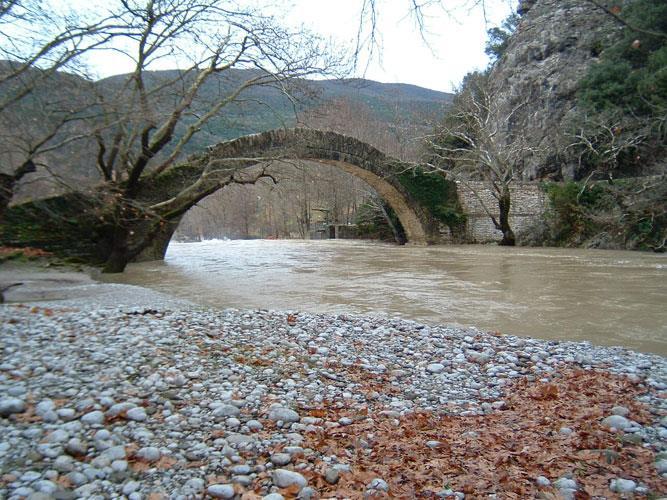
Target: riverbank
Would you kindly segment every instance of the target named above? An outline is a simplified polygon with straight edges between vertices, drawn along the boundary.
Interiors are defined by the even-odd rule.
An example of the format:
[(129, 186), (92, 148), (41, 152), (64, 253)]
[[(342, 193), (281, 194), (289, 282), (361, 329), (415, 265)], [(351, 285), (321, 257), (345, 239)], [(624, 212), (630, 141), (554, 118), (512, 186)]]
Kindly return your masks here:
[[(666, 493), (667, 451), (667, 360), (663, 357), (581, 343), (544, 341), (381, 317), (208, 309), (136, 287), (89, 282), (82, 276), (45, 275), (32, 278), (33, 300), (48, 298), (48, 302), (8, 303), (0, 306), (2, 361), (0, 365), (0, 424), (2, 428), (0, 497), (23, 498), (115, 497), (142, 498), (242, 498), (295, 498), (383, 496), (409, 498), (418, 496), (518, 498), (587, 495), (610, 498), (659, 496)], [(59, 284), (43, 297), (48, 280)], [(15, 300), (22, 287), (15, 287), (7, 299)]]

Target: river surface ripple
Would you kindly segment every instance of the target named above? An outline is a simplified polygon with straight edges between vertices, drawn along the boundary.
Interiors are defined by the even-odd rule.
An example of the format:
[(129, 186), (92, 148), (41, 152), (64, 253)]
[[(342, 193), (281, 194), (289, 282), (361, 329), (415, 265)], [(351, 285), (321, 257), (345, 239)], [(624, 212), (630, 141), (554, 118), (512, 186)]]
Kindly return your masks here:
[(382, 313), (426, 322), (469, 326), (516, 335), (559, 340), (587, 340), (598, 345), (620, 345), (636, 350), (667, 355), (667, 255), (636, 252), (545, 248), (508, 248), (493, 246), (463, 246), (403, 247), (372, 242), (341, 240), (316, 241), (286, 240), (222, 241), (214, 240), (197, 243), (171, 243), (165, 261), (130, 265), (125, 273), (106, 280), (144, 286), (210, 306), (249, 309), (261, 308), (321, 312)]

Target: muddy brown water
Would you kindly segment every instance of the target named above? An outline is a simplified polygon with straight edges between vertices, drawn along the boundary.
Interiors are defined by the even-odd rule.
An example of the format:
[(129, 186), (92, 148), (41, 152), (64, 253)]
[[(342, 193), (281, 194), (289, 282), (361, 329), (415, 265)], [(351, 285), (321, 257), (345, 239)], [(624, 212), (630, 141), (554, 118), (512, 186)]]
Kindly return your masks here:
[(601, 345), (620, 345), (637, 350), (667, 355), (667, 255), (637, 252), (541, 248), (505, 248), (494, 246), (455, 246), (415, 247), (346, 240), (312, 241), (289, 240), (215, 241), (196, 243), (171, 243), (165, 261), (130, 265), (124, 274), (105, 279), (148, 287), (202, 304), (218, 307), (279, 309), (320, 312), (379, 313), (427, 322), (471, 326), (503, 333), (547, 339), (587, 341)]

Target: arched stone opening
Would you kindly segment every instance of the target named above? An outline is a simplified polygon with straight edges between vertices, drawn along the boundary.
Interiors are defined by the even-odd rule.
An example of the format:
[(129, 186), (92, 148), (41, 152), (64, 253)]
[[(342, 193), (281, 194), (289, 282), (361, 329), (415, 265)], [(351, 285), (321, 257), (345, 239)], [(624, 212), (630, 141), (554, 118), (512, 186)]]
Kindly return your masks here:
[[(419, 245), (428, 243), (426, 234), (419, 220), (399, 191), (387, 181), (368, 171), (346, 162), (329, 160), (308, 160), (308, 164), (315, 168), (319, 164), (333, 167), (358, 178), (369, 186), (392, 208), (399, 220), (406, 237), (406, 243)], [(187, 212), (171, 220), (154, 240), (154, 242), (137, 260), (142, 261), (163, 259), (166, 254), (169, 244), (182, 220), (186, 216)], [(272, 172), (279, 177), (280, 167), (278, 165)], [(220, 191), (225, 192), (223, 187), (208, 196), (213, 196)]]
[(373, 188), (394, 210), (402, 225), (409, 244), (423, 245), (438, 242), (437, 225), (429, 214), (412, 197), (399, 180), (399, 175), (414, 166), (386, 156), (373, 147), (356, 139), (332, 132), (325, 132), (309, 129), (280, 129), (224, 142), (209, 148), (207, 152), (193, 157), (183, 164), (173, 167), (154, 179), (154, 184), (144, 186), (144, 196), (146, 200), (165, 200), (156, 204), (157, 210), (167, 221), (151, 243), (136, 260), (156, 260), (163, 259), (172, 236), (184, 214), (193, 206), (206, 197), (232, 183), (243, 182), (249, 168), (265, 162), (285, 160), (301, 160), (331, 165), (360, 178)]

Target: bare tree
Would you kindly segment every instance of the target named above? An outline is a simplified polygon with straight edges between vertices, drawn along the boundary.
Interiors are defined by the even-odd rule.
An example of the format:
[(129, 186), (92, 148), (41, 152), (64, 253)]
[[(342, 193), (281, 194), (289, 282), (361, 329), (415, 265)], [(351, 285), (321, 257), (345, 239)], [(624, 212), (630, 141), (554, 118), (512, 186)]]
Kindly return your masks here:
[(2, 63), (0, 82), (2, 93), (0, 100), (0, 112), (4, 111), (6, 107), (26, 97), (58, 71), (66, 70), (70, 73), (85, 73), (85, 67), (82, 63), (81, 56), (92, 50), (105, 46), (116, 36), (120, 34), (122, 26), (119, 22), (117, 14), (111, 10), (101, 14), (93, 10), (83, 11), (68, 9), (65, 5), (48, 0), (1, 0), (0, 5), (0, 59)]
[[(523, 135), (507, 134), (507, 128), (512, 122), (514, 116), (525, 104), (525, 101), (506, 111), (500, 107), (495, 96), (488, 92), (483, 77), (474, 80), (458, 95), (453, 107), (436, 134), (428, 138), (428, 146), (433, 155), (429, 163), (430, 168), (446, 172), (449, 178), (459, 181), (471, 189), (497, 229), (504, 234), (500, 244), (511, 246), (515, 245), (516, 238), (510, 224), (511, 194), (510, 185), (522, 177), (524, 160), (536, 152), (535, 148), (530, 146)], [(497, 212), (487, 205), (471, 181), (481, 180), (487, 185), (498, 204)]]
[(0, 2), (0, 134), (2, 138), (0, 149), (0, 218), (13, 197), (17, 187), (25, 177), (42, 167), (48, 169), (54, 152), (65, 150), (73, 143), (85, 137), (83, 123), (91, 118), (91, 102), (85, 98), (81, 88), (87, 83), (83, 78), (68, 77), (59, 81), (66, 84), (67, 90), (54, 85), (54, 77), (58, 71), (65, 70), (74, 73), (82, 70), (81, 56), (111, 41), (118, 33), (118, 21), (114, 13), (81, 15), (68, 11), (47, 0), (7, 0)]
[[(17, 166), (2, 178), (4, 205), (8, 202), (18, 181), (34, 168), (36, 156), (63, 146), (79, 137), (94, 141), (88, 157), (88, 166), (97, 168), (104, 182), (96, 189), (99, 220), (111, 227), (111, 250), (105, 271), (120, 271), (150, 243), (151, 239), (171, 218), (180, 216), (189, 206), (182, 203), (188, 196), (178, 196), (151, 204), (142, 200), (142, 193), (154, 183), (157, 176), (191, 152), (189, 146), (193, 139), (228, 107), (241, 101), (249, 89), (260, 86), (275, 86), (284, 95), (290, 96), (294, 79), (344, 70), (344, 59), (334, 54), (315, 36), (302, 29), (285, 28), (273, 18), (230, 1), (204, 0), (117, 0), (110, 3), (103, 15), (91, 24), (80, 22), (75, 29), (67, 16), (57, 18), (68, 30), (58, 32), (36, 48), (17, 42), (10, 34), (2, 39), (2, 50), (7, 57), (18, 54), (0, 77), (2, 104), (14, 120), (18, 112), (11, 106), (31, 100), (39, 88), (48, 88), (49, 79), (58, 69), (69, 68), (82, 60), (81, 56), (92, 49), (108, 51), (132, 61), (133, 69), (128, 76), (99, 82), (94, 87), (96, 97), (83, 130), (67, 125), (73, 120), (82, 120), (81, 109), (66, 108), (66, 112), (54, 113), (51, 128), (43, 133), (35, 126), (30, 142), (3, 152)], [(234, 168), (232, 159), (218, 171), (210, 170), (189, 189), (201, 189), (201, 197), (227, 183), (247, 184), (271, 175), (261, 169), (249, 174), (230, 174)], [(1, 6), (2, 21), (31, 23), (39, 14), (37, 1), (15, 0)], [(163, 58), (169, 58), (185, 68), (157, 75), (150, 70)], [(131, 227), (146, 220), (145, 238), (139, 238)], [(48, 23), (49, 16), (38, 19)]]
[(637, 155), (638, 149), (650, 135), (649, 124), (624, 117), (607, 114), (600, 114), (593, 117), (586, 115), (582, 116), (577, 124), (574, 132), (567, 137), (571, 140), (566, 147), (575, 151), (577, 155), (579, 164), (579, 171), (584, 170), (584, 162), (590, 171), (583, 183), (580, 194), (585, 190), (590, 179), (596, 176), (602, 176), (612, 183), (614, 175), (619, 165), (619, 161), (623, 155)]

